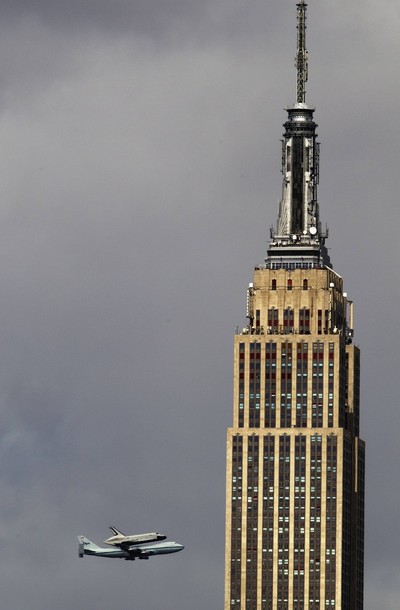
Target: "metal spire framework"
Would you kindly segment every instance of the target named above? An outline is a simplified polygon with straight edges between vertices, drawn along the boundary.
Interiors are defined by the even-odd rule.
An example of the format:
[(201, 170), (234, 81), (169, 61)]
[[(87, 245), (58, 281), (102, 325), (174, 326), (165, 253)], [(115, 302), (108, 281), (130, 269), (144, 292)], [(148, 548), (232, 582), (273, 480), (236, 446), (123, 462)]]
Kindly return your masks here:
[(295, 60), (295, 66), (297, 70), (297, 103), (300, 104), (305, 103), (305, 96), (306, 90), (305, 86), (308, 79), (308, 53), (306, 47), (306, 18), (307, 4), (302, 0), (297, 6), (298, 20), (297, 31), (298, 29), (297, 52)]
[(303, 0), (297, 4), (297, 51), (295, 61), (297, 82), (296, 101), (293, 107), (288, 108), (288, 121), (284, 124), (285, 130), (282, 143), (282, 172), (283, 176), (282, 197), (279, 208), (277, 227), (271, 230), (271, 240), (266, 261), (267, 266), (274, 268), (282, 267), (317, 266), (331, 266), (325, 243), (327, 236), (321, 229), (317, 196), (317, 187), (319, 180), (319, 145), (317, 141), (316, 124), (313, 119), (314, 108), (307, 106), (305, 102), (306, 84), (308, 77), (308, 53), (306, 47), (306, 19), (307, 3)]

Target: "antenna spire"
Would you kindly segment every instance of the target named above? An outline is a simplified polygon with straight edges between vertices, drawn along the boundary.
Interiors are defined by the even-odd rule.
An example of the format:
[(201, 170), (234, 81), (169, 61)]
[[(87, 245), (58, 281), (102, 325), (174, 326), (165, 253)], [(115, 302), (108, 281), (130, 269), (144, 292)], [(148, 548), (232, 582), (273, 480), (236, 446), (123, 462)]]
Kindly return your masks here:
[(296, 100), (298, 104), (305, 104), (306, 83), (308, 79), (308, 53), (306, 47), (306, 17), (307, 5), (305, 0), (301, 0), (297, 5), (297, 28), (298, 32), (297, 41), (297, 52), (295, 60), (295, 64), (297, 71), (297, 96)]
[(297, 51), (295, 62), (297, 73), (297, 94), (296, 103), (291, 107), (287, 108), (288, 118), (284, 125), (285, 131), (282, 142), (282, 172), (283, 176), (282, 195), (279, 207), (278, 221), (276, 227), (271, 229), (271, 238), (266, 261), (267, 266), (272, 269), (284, 268), (289, 269), (302, 268), (306, 269), (321, 265), (331, 267), (329, 254), (324, 242), (329, 234), (321, 229), (317, 191), (319, 179), (319, 144), (317, 140), (316, 125), (313, 118), (314, 108), (305, 104), (305, 88), (308, 77), (308, 55), (306, 47), (306, 15), (307, 5), (306, 0), (297, 0)]

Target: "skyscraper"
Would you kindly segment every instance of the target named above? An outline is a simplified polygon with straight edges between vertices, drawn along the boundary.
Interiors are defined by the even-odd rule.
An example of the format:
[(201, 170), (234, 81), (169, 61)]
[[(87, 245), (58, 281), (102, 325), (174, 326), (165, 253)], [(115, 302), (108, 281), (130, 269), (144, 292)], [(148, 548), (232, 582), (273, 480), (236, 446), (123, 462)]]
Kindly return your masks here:
[(364, 462), (364, 443), (359, 437), (359, 350), (353, 343), (353, 304), (343, 290), (343, 279), (333, 270), (325, 243), (328, 236), (321, 226), (317, 196), (319, 152), (313, 109), (305, 104), (305, 90), (308, 74), (308, 56), (306, 48), (306, 2), (302, 0), (297, 4), (297, 102), (289, 109), (282, 144), (283, 189), (276, 228), (272, 229), (265, 263), (255, 268), (254, 279), (247, 291), (247, 326), (235, 335), (233, 425), (228, 429), (227, 450), (225, 610), (312, 610), (332, 608), (339, 610), (363, 610)]

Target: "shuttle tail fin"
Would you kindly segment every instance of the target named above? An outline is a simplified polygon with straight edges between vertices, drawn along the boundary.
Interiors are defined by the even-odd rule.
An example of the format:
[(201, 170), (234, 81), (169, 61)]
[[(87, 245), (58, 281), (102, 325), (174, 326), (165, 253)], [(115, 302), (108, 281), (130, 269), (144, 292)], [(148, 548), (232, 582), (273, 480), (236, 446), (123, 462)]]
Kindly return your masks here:
[(119, 530), (113, 526), (109, 526), (109, 529), (115, 534), (113, 535), (118, 535), (125, 536), (125, 534), (124, 534)]

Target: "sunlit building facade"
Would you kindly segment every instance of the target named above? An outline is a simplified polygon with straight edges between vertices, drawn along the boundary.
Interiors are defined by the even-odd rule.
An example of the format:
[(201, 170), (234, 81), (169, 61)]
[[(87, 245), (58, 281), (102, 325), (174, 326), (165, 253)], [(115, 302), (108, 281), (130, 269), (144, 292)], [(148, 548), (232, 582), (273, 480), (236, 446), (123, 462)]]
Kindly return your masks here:
[(317, 195), (319, 156), (314, 110), (305, 104), (305, 84), (307, 80), (307, 53), (305, 43), (307, 4), (298, 2), (297, 102), (289, 109), (282, 146), (283, 189), (276, 228), (272, 229), (266, 261), (255, 268), (253, 281), (247, 289), (247, 326), (235, 335), (234, 360), (233, 425), (228, 429), (227, 448), (225, 610), (320, 610), (324, 609), (363, 610), (364, 516), (364, 442), (359, 438), (360, 354), (353, 342), (353, 304), (343, 289), (343, 279), (333, 270), (325, 243), (328, 233), (321, 228)]

